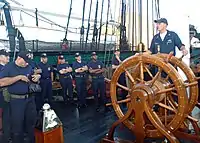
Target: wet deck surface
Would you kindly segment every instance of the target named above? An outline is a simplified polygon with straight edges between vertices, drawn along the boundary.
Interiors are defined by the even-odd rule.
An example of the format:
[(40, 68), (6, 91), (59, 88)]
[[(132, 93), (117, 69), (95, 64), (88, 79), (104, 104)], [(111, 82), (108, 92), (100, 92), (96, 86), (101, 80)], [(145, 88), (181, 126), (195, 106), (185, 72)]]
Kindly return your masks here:
[[(91, 102), (87, 108), (78, 110), (74, 104), (74, 106), (70, 105), (66, 105), (61, 102), (56, 102), (58, 103), (54, 103), (53, 107), (63, 124), (64, 133), (64, 137), (65, 143), (80, 143), (78, 142), (85, 143), (99, 143), (99, 142), (107, 133), (113, 122), (114, 123), (115, 122), (117, 118), (113, 110), (111, 112), (105, 113), (104, 113), (103, 109), (100, 113), (95, 111), (95, 107)], [(125, 139), (130, 140), (134, 140), (132, 133), (124, 127), (121, 124), (121, 126), (117, 128), (115, 135), (116, 136)], [(149, 140), (146, 142), (150, 143), (153, 142)], [(161, 141), (157, 141), (157, 143), (161, 143)]]
[(55, 103), (53, 107), (61, 120), (63, 124), (64, 134), (64, 139), (66, 143), (77, 143), (81, 141), (83, 143), (95, 143), (99, 142), (101, 138), (105, 136), (109, 128), (113, 122), (117, 119), (113, 111), (112, 111), (108, 113), (104, 113), (104, 111), (96, 112), (95, 110), (95, 106), (91, 104), (86, 108), (82, 109), (77, 109), (75, 105), (66, 105), (61, 102), (62, 103)]

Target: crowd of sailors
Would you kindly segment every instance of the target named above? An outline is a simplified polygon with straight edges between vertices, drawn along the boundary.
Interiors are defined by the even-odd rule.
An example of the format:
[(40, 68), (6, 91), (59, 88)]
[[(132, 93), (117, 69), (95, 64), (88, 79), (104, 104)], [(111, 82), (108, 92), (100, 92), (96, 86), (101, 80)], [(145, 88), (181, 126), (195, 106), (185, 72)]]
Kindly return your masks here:
[[(77, 96), (77, 108), (85, 108), (88, 106), (86, 101), (87, 93), (87, 84), (88, 76), (90, 75), (92, 79), (92, 89), (97, 112), (99, 112), (102, 107), (105, 113), (111, 110), (106, 106), (107, 101), (106, 94), (106, 86), (103, 73), (105, 72), (105, 68), (103, 63), (99, 60), (96, 52), (91, 52), (91, 61), (88, 62), (82, 61), (80, 53), (76, 53), (74, 62), (71, 64), (68, 63), (63, 55), (59, 55), (59, 63), (56, 68), (48, 63), (48, 56), (46, 53), (42, 53), (40, 57), (40, 62), (36, 63), (33, 59), (33, 53), (30, 51), (25, 51), (19, 52), (17, 57), (14, 62), (9, 62), (9, 53), (4, 50), (0, 50), (0, 85), (1, 89), (0, 94), (0, 105), (3, 122), (3, 139), (5, 143), (9, 142), (11, 139), (13, 143), (23, 143), (24, 132), (26, 133), (30, 143), (35, 143), (34, 134), (34, 127), (36, 119), (38, 113), (42, 108), (45, 102), (52, 105), (52, 97), (53, 93), (52, 89), (52, 85), (54, 78), (55, 73), (59, 75), (59, 81), (61, 85), (62, 89), (62, 96), (65, 103), (75, 104), (73, 92), (73, 80), (75, 80)], [(115, 55), (112, 61), (112, 68), (115, 69), (120, 63), (121, 59), (119, 49), (114, 52)], [(30, 85), (34, 83), (41, 86), (41, 92), (30, 92)], [(125, 85), (125, 75), (121, 75), (119, 79), (120, 84)], [(127, 94), (126, 91), (122, 91), (122, 97), (125, 98)], [(100, 95), (100, 101), (98, 95)]]

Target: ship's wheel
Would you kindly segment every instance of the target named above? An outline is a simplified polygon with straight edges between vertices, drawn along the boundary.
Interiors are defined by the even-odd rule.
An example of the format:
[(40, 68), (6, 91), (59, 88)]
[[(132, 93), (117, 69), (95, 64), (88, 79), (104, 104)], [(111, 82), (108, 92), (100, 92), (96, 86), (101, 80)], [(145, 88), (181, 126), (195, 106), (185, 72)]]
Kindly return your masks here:
[[(110, 130), (108, 136), (104, 139), (104, 143), (107, 140), (115, 142), (113, 136), (115, 127), (121, 123), (122, 123), (131, 130), (136, 137), (136, 143), (143, 143), (145, 138), (157, 138), (165, 136), (171, 143), (177, 143), (179, 142), (173, 133), (182, 126), (184, 126), (184, 122), (186, 118), (193, 119), (188, 114), (191, 112), (195, 105), (198, 97), (198, 91), (196, 79), (194, 75), (188, 67), (182, 62), (178, 59), (169, 54), (169, 55), (160, 54), (160, 55), (139, 54), (139, 55), (130, 57), (121, 63), (121, 64), (115, 71), (110, 82), (110, 93), (111, 97), (112, 105), (119, 119), (118, 121), (114, 123)], [(119, 100), (116, 91), (117, 87), (121, 87), (123, 89), (128, 91), (127, 98), (123, 100)], [(119, 84), (118, 80), (120, 76), (124, 71), (128, 79), (128, 83), (127, 87)], [(182, 69), (188, 78), (187, 83), (185, 83), (172, 64), (176, 67), (177, 66)], [(127, 103), (127, 110), (123, 110), (120, 105), (122, 103)], [(188, 98), (186, 88), (189, 87), (190, 93), (189, 99), (190, 103), (188, 102)], [(171, 95), (176, 95), (177, 99), (176, 99)], [(153, 73), (150, 69), (154, 69)]]

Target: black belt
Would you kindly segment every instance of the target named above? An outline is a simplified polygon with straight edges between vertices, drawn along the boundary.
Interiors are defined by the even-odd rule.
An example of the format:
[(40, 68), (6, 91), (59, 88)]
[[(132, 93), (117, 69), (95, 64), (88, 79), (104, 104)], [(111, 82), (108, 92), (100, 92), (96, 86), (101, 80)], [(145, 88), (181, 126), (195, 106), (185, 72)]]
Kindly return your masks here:
[(16, 99), (26, 99), (31, 97), (33, 97), (27, 94), (22, 94), (24, 95), (18, 94), (10, 94), (10, 97)]
[(60, 76), (60, 78), (71, 78), (71, 75), (66, 75), (68, 76)]
[(75, 77), (85, 77), (85, 75), (75, 75)]
[(99, 76), (93, 76), (91, 77), (96, 79), (97, 78), (105, 78), (101, 75)]

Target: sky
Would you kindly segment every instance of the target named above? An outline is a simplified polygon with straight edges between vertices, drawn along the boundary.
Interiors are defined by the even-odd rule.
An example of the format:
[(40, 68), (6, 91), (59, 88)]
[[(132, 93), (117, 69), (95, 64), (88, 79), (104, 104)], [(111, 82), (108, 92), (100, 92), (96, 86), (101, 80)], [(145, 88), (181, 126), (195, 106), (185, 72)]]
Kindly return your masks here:
[[(29, 40), (35, 39), (39, 39), (45, 41), (61, 41), (64, 37), (64, 33), (65, 35), (64, 29), (54, 25), (45, 22), (39, 21), (39, 26), (44, 29), (37, 29), (35, 23), (35, 19), (29, 15), (35, 16), (33, 12), (21, 11), (12, 11), (12, 17), (15, 25), (19, 27), (20, 31), (25, 34), (23, 34), (25, 38)], [(160, 0), (161, 17), (169, 17), (169, 19), (175, 19), (174, 16), (176, 16), (178, 20), (183, 15), (187, 17), (191, 24), (194, 24), (200, 31), (200, 22), (198, 14), (196, 11), (198, 11), (200, 3), (200, 0)], [(15, 0), (24, 6), (21, 7), (35, 10), (36, 7), (40, 11), (50, 12), (56, 14), (68, 15), (69, 11), (70, 4), (70, 0), (29, 0)], [(121, 0), (110, 0), (111, 4), (111, 14), (109, 15), (109, 19), (113, 19), (117, 22), (119, 17), (120, 12), (119, 7)], [(83, 0), (72, 0), (72, 12), (71, 17), (77, 17), (81, 18), (82, 14)], [(45, 17), (62, 26), (66, 27), (67, 23), (67, 17), (63, 17), (41, 14)], [(77, 29), (81, 27), (81, 20), (75, 20), (71, 19), (69, 25), (69, 30), (75, 32), (79, 33), (79, 29)], [(79, 40), (81, 35), (77, 34), (73, 34), (69, 32), (67, 39), (71, 40)], [(97, 0), (92, 0), (92, 8), (91, 19), (94, 19), (95, 15), (96, 3)], [(88, 19), (90, 4), (91, 0), (86, 0), (86, 5), (85, 18)], [(108, 0), (104, 0), (104, 4), (103, 21), (106, 22), (106, 14), (107, 10)], [(101, 6), (102, 0), (98, 0), (99, 2), (99, 8), (98, 15), (100, 15), (101, 10)], [(86, 20), (84, 24), (86, 28), (88, 24)], [(11, 2), (13, 6), (19, 7), (19, 5), (14, 4)], [(58, 31), (47, 30), (45, 29), (55, 29)], [(22, 27), (23, 24), (30, 27)], [(0, 38), (7, 34), (1, 34)], [(91, 40), (92, 36), (90, 34), (89, 39)], [(93, 23), (91, 23), (91, 30), (93, 26)], [(171, 27), (173, 27), (174, 23), (171, 23)], [(1, 26), (0, 30), (5, 30)], [(101, 39), (105, 39), (103, 34)], [(100, 20), (100, 16), (98, 16), (98, 20)], [(105, 32), (104, 28), (102, 33)], [(132, 0), (126, 0), (128, 2)], [(92, 30), (89, 32), (92, 33)]]

